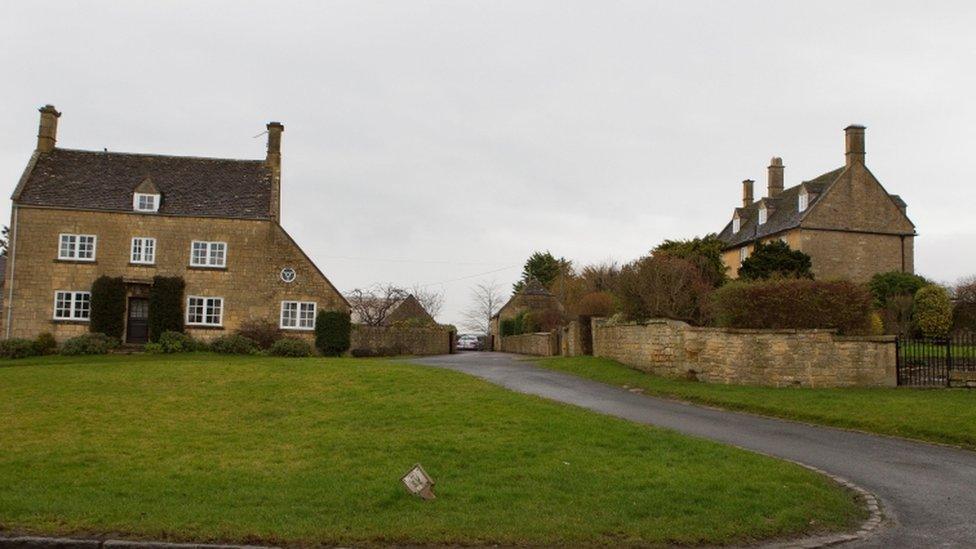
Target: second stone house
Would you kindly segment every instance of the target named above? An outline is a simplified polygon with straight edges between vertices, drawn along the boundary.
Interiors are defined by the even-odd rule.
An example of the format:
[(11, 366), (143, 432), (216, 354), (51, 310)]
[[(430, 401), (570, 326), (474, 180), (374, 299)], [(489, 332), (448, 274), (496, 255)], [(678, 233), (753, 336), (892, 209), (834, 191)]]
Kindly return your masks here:
[(233, 331), (249, 320), (274, 322), (283, 333), (312, 338), (316, 313), (321, 310), (349, 311), (348, 303), (280, 224), (282, 124), (268, 123), (267, 158), (256, 160), (225, 159), (64, 149), (56, 146), (59, 112), (51, 105), (42, 108), (37, 146), (14, 192), (4, 290), (3, 336), (32, 338), (47, 331), (60, 341), (89, 331), (92, 283), (102, 275), (122, 278), (126, 287), (125, 342), (146, 343), (149, 317), (154, 314), (149, 301), (155, 277), (178, 277), (184, 280), (183, 319), (186, 332), (204, 340)]
[(865, 164), (865, 127), (853, 124), (845, 129), (845, 165), (784, 190), (784, 166), (781, 158), (773, 157), (768, 168), (767, 196), (754, 201), (752, 180), (743, 181), (743, 206), (734, 209), (732, 217), (718, 236), (726, 244), (722, 259), (731, 277), (737, 277), (740, 265), (750, 254), (757, 242), (783, 240), (793, 249), (802, 251), (811, 257), (813, 274), (820, 279), (845, 278), (860, 282), (867, 281), (876, 273), (892, 271), (914, 273), (914, 248), (915, 226), (908, 217), (906, 203), (897, 195), (889, 194)]

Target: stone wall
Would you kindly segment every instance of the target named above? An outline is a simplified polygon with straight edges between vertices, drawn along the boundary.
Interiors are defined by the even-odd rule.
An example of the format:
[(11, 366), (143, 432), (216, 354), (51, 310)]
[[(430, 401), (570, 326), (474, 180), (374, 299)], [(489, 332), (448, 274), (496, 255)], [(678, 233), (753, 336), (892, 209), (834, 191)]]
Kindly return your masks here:
[(604, 319), (593, 319), (594, 356), (610, 358), (640, 370), (659, 375), (694, 379), (714, 383), (774, 386), (835, 387), (896, 386), (896, 347), (893, 337), (842, 337), (829, 330), (746, 330), (693, 327), (678, 321), (656, 320), (643, 324), (607, 325)]
[(562, 336), (560, 339), (560, 355), (570, 357), (583, 355), (580, 327), (579, 321), (573, 320), (562, 328)]
[(351, 351), (362, 350), (368, 350), (382, 354), (397, 355), (414, 355), (423, 356), (447, 354), (452, 353), (453, 341), (453, 330), (444, 326), (424, 326), (420, 327), (400, 326), (377, 326), (353, 325), (351, 336)]
[(549, 333), (540, 333), (524, 334), (513, 336), (505, 336), (501, 338), (501, 349), (503, 352), (538, 356), (554, 356), (559, 354), (558, 337), (554, 331)]
[[(10, 337), (34, 337), (43, 332), (51, 332), (58, 341), (88, 332), (88, 322), (53, 320), (54, 295), (56, 290), (89, 291), (94, 280), (101, 275), (124, 277), (133, 296), (147, 292), (153, 276), (182, 276), (186, 283), (185, 296), (223, 297), (224, 303), (222, 327), (187, 327), (187, 333), (201, 339), (210, 339), (233, 331), (250, 319), (279, 322), (281, 300), (314, 301), (319, 309), (348, 311), (348, 304), (284, 230), (272, 221), (186, 217), (161, 215), (45, 209), (17, 207), (17, 224), (15, 262), (8, 259), (5, 283), (7, 292), (13, 286), (13, 299), (5, 299), (4, 308), (11, 312)], [(58, 261), (59, 233), (97, 235), (95, 262)], [(190, 267), (191, 240), (227, 242), (226, 268), (214, 269)], [(132, 237), (156, 237), (155, 265), (140, 265), (129, 263)], [(283, 267), (292, 267), (298, 274), (292, 283), (283, 282), (278, 275)], [(283, 330), (282, 334), (311, 338), (311, 330)]]

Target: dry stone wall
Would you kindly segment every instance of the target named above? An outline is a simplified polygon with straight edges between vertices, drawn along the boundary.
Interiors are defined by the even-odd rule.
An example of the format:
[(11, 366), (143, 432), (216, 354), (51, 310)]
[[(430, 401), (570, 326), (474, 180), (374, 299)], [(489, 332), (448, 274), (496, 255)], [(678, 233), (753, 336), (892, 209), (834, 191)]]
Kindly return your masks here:
[(452, 351), (453, 330), (444, 326), (426, 326), (420, 327), (398, 326), (378, 326), (354, 325), (351, 334), (351, 351), (366, 350), (384, 354), (425, 356), (447, 354)]
[(815, 387), (896, 386), (896, 348), (893, 337), (844, 337), (828, 330), (746, 330), (694, 327), (679, 321), (656, 320), (643, 324), (608, 325), (603, 319), (593, 319), (594, 355), (613, 359), (640, 370), (659, 375), (696, 379), (711, 383)]
[(501, 337), (501, 349), (503, 352), (539, 356), (554, 356), (559, 354), (558, 338), (554, 332), (550, 333), (535, 333)]

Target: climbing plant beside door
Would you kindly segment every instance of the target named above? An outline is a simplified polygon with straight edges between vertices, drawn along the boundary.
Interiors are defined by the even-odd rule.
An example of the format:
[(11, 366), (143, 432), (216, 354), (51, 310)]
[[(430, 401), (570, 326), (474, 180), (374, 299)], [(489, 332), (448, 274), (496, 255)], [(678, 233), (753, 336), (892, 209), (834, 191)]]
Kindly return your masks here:
[(181, 277), (168, 277), (156, 276), (153, 280), (153, 284), (149, 292), (149, 340), (155, 342), (164, 332), (171, 331), (183, 333), (184, 329), (183, 316), (183, 298), (185, 286), (185, 280)]
[(101, 333), (114, 338), (121, 338), (124, 331), (126, 300), (126, 290), (124, 280), (120, 277), (101, 276), (92, 283), (90, 307), (90, 331), (94, 333)]

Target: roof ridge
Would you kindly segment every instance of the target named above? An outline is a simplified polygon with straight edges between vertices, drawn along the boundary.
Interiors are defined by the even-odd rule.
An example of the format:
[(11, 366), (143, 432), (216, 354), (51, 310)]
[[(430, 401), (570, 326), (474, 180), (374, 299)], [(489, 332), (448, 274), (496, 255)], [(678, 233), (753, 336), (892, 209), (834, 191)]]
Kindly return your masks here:
[(136, 156), (145, 157), (187, 159), (200, 160), (227, 161), (237, 162), (260, 163), (262, 164), (266, 161), (262, 159), (251, 159), (229, 158), (188, 155), (174, 155), (154, 153), (146, 153), (111, 151), (103, 151), (79, 149), (63, 148), (54, 148), (54, 152), (61, 151), (76, 153), (87, 153), (99, 155)]

